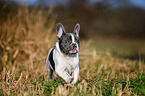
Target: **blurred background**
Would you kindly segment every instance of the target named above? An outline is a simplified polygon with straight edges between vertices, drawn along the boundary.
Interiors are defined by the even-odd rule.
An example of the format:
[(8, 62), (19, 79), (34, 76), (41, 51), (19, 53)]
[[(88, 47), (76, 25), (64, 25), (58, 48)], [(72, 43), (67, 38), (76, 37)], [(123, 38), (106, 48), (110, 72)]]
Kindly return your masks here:
[[(97, 54), (110, 51), (111, 55), (116, 56), (120, 58), (125, 58), (129, 59), (134, 60), (144, 59), (145, 55), (145, 0), (0, 0), (0, 57), (0, 61), (4, 65), (9, 64), (7, 63), (14, 64), (16, 62), (32, 58), (32, 54), (39, 50), (40, 51), (33, 56), (35, 58), (37, 58), (35, 55), (39, 55), (43, 56), (47, 54), (46, 50), (53, 46), (57, 40), (55, 36), (55, 30), (57, 23), (62, 23), (65, 27), (67, 32), (73, 32), (73, 29), (76, 23), (79, 23), (81, 25), (80, 36), (81, 41), (87, 41), (92, 40), (92, 44), (95, 48), (97, 50)], [(45, 43), (42, 47), (42, 42)]]
[(67, 33), (68, 32), (72, 32), (74, 27), (76, 23), (80, 23), (81, 27), (81, 30), (80, 35), (81, 39), (87, 39), (89, 38), (94, 39), (101, 38), (102, 36), (106, 38), (110, 38), (115, 39), (113, 38), (126, 39), (145, 39), (145, 0), (1, 0), (0, 3), (0, 7), (1, 13), (0, 11), (1, 16), (3, 16), (11, 14), (15, 15), (15, 12), (20, 8), (26, 6), (30, 8), (35, 7), (37, 7), (40, 11), (40, 9), (45, 10), (47, 15), (47, 11), (51, 8), (51, 15), (55, 17), (56, 19), (56, 23), (60, 22), (63, 23), (66, 28)]

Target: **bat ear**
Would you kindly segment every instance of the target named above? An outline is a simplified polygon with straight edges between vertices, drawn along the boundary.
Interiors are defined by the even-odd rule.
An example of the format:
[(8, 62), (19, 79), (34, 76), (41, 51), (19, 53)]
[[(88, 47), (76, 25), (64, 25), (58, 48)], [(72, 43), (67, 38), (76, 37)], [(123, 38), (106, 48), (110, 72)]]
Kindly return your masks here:
[(56, 28), (56, 33), (57, 31), (56, 36), (59, 40), (60, 39), (62, 35), (66, 33), (64, 27), (61, 23), (59, 23)]
[(77, 23), (74, 29), (74, 34), (78, 37), (79, 37), (80, 25), (78, 24)]

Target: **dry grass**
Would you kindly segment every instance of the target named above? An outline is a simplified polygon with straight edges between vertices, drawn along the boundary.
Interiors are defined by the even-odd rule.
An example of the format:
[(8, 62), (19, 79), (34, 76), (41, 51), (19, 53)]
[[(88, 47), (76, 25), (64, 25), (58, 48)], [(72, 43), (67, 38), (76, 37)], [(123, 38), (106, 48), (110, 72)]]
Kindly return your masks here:
[(50, 14), (51, 9), (46, 12), (40, 11), (42, 10), (35, 9), (31, 11), (27, 8), (24, 9), (20, 9), (17, 14), (1, 21), (2, 22), (0, 26), (1, 27), (0, 44), (1, 62), (3, 65), (3, 69), (0, 75), (0, 95), (25, 95), (23, 96), (32, 95), (60, 95), (64, 96), (69, 95), (100, 95), (98, 96), (105, 95), (120, 95), (118, 96), (125, 95), (145, 95), (145, 89), (144, 85), (145, 77), (144, 72), (145, 66), (143, 60), (134, 60), (124, 59), (113, 57), (109, 51), (105, 51), (103, 55), (99, 53), (93, 45), (91, 45), (92, 41), (80, 41), (81, 45), (79, 55), (80, 53), (80, 74), (78, 83), (74, 88), (69, 88), (59, 83), (64, 81), (58, 79), (52, 82), (49, 82), (46, 74), (45, 61), (48, 52), (51, 47), (54, 46), (57, 40), (55, 34), (55, 24), (56, 16)]

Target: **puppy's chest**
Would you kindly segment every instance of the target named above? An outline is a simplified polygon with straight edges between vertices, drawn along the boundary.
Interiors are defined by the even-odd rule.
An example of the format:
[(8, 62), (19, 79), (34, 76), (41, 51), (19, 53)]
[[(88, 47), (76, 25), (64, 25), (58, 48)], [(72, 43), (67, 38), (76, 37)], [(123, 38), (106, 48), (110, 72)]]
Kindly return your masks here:
[(68, 58), (63, 58), (63, 66), (66, 67), (67, 70), (71, 71), (75, 69), (78, 64), (78, 58), (75, 57), (75, 58), (68, 57), (70, 58), (66, 57)]
[(63, 58), (64, 60), (65, 65), (67, 65), (71, 67), (75, 67), (78, 63), (78, 58)]

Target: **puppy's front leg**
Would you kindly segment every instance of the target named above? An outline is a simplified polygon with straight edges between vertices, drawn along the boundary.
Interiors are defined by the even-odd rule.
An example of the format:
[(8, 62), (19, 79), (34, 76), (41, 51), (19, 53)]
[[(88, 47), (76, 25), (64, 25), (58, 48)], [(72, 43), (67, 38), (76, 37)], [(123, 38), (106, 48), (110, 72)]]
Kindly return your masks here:
[(79, 65), (74, 71), (74, 79), (71, 84), (72, 84), (72, 85), (77, 83), (79, 74)]
[(65, 80), (65, 82), (69, 83), (71, 78), (69, 74), (65, 71), (60, 69), (56, 69), (56, 74), (58, 75)]

